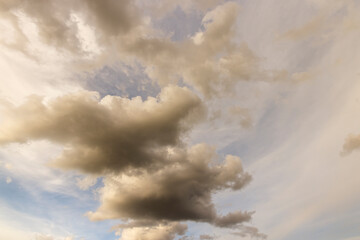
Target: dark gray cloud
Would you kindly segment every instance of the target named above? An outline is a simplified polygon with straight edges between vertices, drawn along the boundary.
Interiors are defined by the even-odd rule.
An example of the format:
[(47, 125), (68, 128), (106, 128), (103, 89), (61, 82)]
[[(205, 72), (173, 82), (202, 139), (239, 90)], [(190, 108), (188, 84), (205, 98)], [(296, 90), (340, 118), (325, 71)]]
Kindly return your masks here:
[(45, 139), (65, 145), (63, 153), (53, 162), (57, 166), (69, 169), (77, 169), (84, 172), (92, 173), (117, 172), (131, 168), (150, 168), (156, 165), (163, 164), (167, 161), (167, 148), (180, 144), (182, 135), (197, 121), (202, 117), (203, 111), (201, 100), (185, 88), (172, 86), (163, 89), (157, 98), (149, 98), (143, 102), (140, 97), (131, 99), (112, 96), (107, 96), (100, 101), (94, 92), (83, 92), (60, 97), (46, 104), (38, 97), (34, 96), (30, 98), (23, 104), (17, 107), (11, 106), (6, 107), (4, 120), (0, 130), (1, 131), (0, 144), (15, 142), (25, 142), (33, 140)]
[(234, 227), (251, 219), (252, 212), (236, 212), (223, 216), (217, 214), (214, 204), (212, 202), (211, 195), (217, 191), (228, 189), (238, 190), (242, 188), (251, 180), (251, 176), (247, 173), (243, 171), (240, 159), (234, 156), (227, 156), (222, 164), (212, 164), (217, 156), (212, 147), (204, 144), (194, 146), (188, 150), (180, 149), (173, 149), (169, 157), (174, 163), (154, 172), (138, 172), (134, 175), (108, 176), (104, 181), (105, 185), (101, 192), (101, 206), (97, 211), (88, 213), (89, 219), (96, 220), (119, 218), (122, 219), (131, 219), (141, 221), (147, 220), (160, 221), (178, 221), (189, 220), (209, 223), (219, 227)]

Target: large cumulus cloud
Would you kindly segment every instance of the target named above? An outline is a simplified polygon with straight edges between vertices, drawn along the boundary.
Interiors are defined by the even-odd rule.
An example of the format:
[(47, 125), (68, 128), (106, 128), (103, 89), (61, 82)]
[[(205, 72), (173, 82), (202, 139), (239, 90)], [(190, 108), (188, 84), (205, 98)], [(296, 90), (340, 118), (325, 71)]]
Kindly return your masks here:
[(101, 192), (101, 198), (102, 204), (97, 211), (88, 213), (89, 217), (94, 220), (111, 219), (111, 218), (132, 219), (138, 221), (150, 220), (159, 221), (176, 221), (189, 220), (207, 222), (220, 227), (233, 227), (240, 223), (248, 221), (251, 219), (252, 212), (236, 212), (223, 216), (218, 215), (211, 199), (211, 195), (217, 191), (229, 188), (229, 189), (238, 190), (242, 188), (251, 180), (251, 176), (243, 170), (241, 162), (239, 158), (231, 155), (226, 156), (222, 164), (213, 164), (217, 157), (213, 148), (205, 144), (200, 144), (192, 147), (186, 150), (182, 149), (173, 149), (169, 156), (173, 163), (154, 172), (139, 172), (135, 175), (123, 175), (109, 176), (104, 180), (105, 185)]
[[(191, 128), (205, 116), (205, 105), (194, 92), (201, 93), (205, 99), (222, 96), (232, 92), (238, 82), (244, 80), (278, 78), (282, 72), (261, 70), (259, 59), (246, 44), (236, 40), (236, 24), (239, 7), (235, 2), (227, 2), (204, 14), (199, 31), (180, 41), (175, 41), (165, 33), (154, 27), (142, 8), (147, 4), (141, 1), (93, 0), (66, 1), (49, 0), (27, 1), (18, 0), (12, 1), (0, 0), (0, 15), (14, 28), (14, 38), (10, 42), (2, 40), (2, 45), (19, 50), (29, 55), (36, 54), (34, 50), (39, 42), (61, 53), (76, 56), (68, 61), (74, 63), (74, 58), (82, 62), (85, 58), (90, 67), (101, 67), (109, 61), (127, 65), (140, 64), (146, 75), (162, 87), (160, 95), (145, 99), (108, 96), (101, 99), (96, 92), (83, 91), (48, 100), (37, 96), (31, 96), (23, 104), (15, 106), (5, 102), (1, 104), (0, 145), (46, 140), (62, 145), (65, 150), (50, 164), (64, 169), (77, 170), (91, 176), (89, 181), (78, 182), (84, 189), (93, 183), (93, 175), (102, 176), (104, 185), (100, 190), (100, 206), (96, 210), (87, 214), (91, 220), (120, 219), (125, 222), (117, 227), (123, 229), (120, 240), (144, 240), (149, 239), (170, 240), (186, 232), (186, 226), (178, 222), (185, 221), (205, 222), (217, 227), (236, 229), (249, 234), (258, 230), (244, 227), (243, 223), (250, 222), (253, 212), (238, 211), (222, 214), (216, 209), (211, 196), (221, 190), (240, 190), (250, 182), (251, 176), (243, 170), (241, 160), (235, 156), (219, 156), (213, 147), (202, 143), (188, 147), (184, 138)], [(196, 3), (185, 1), (180, 6), (184, 8), (195, 6), (204, 10), (217, 4), (218, 0), (203, 0)], [(229, 111), (242, 117), (240, 124), (249, 127), (252, 119), (244, 108), (235, 108)], [(36, 25), (36, 41), (29, 33), (26, 24)], [(87, 39), (92, 39), (98, 50), (89, 50)], [(176, 7), (176, 1), (168, 1), (167, 12)], [(160, 12), (164, 11), (155, 6), (151, 11)], [(89, 51), (97, 57), (88, 59)], [(188, 87), (174, 86), (180, 82)]]
[(63, 144), (65, 148), (61, 156), (56, 159), (54, 164), (62, 168), (75, 169), (91, 173), (117, 172), (131, 168), (150, 168), (156, 165), (163, 164), (167, 159), (167, 147), (181, 144), (181, 135), (195, 122), (201, 118), (203, 111), (201, 100), (185, 88), (171, 86), (163, 89), (157, 98), (150, 97), (143, 102), (140, 97), (131, 99), (112, 96), (108, 96), (99, 100), (98, 95), (92, 92), (83, 92), (60, 97), (45, 104), (40, 97), (32, 96), (23, 104), (19, 106), (5, 106), (3, 123), (0, 130), (0, 143), (21, 142), (44, 139)]
[(173, 222), (186, 221), (206, 222), (218, 227), (232, 228), (242, 226), (242, 223), (250, 221), (253, 212), (234, 211), (224, 215), (218, 213), (212, 201), (212, 193), (226, 189), (239, 190), (249, 183), (251, 176), (243, 170), (239, 157), (229, 155), (222, 159), (212, 147), (202, 143), (189, 148), (181, 139), (191, 127), (204, 116), (204, 107), (199, 98), (186, 88), (170, 86), (163, 89), (157, 98), (150, 97), (144, 101), (139, 97), (132, 99), (110, 96), (99, 99), (97, 94), (90, 92), (81, 92), (67, 95), (46, 101), (36, 96), (31, 97), (19, 107), (3, 102), (0, 144), (19, 143), (43, 139), (64, 145), (64, 152), (52, 163), (56, 166), (69, 169), (76, 169), (86, 173), (101, 174), (104, 178), (104, 187), (100, 190), (101, 204), (97, 211), (87, 213), (91, 220), (121, 219), (136, 227), (147, 227), (150, 221), (152, 227)]

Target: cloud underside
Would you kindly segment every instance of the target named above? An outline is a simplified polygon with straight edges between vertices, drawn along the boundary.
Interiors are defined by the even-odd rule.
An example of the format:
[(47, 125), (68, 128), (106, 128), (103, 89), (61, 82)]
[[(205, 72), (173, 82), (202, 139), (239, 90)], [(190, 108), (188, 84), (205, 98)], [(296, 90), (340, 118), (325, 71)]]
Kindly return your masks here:
[(104, 182), (105, 185), (102, 191), (102, 205), (97, 211), (88, 213), (89, 219), (98, 220), (111, 218), (134, 219), (142, 221), (147, 220), (178, 221), (189, 220), (207, 222), (219, 227), (233, 227), (240, 223), (250, 221), (252, 212), (236, 212), (223, 216), (218, 216), (211, 200), (211, 194), (222, 189), (228, 189), (238, 190), (245, 186), (251, 179), (250, 175), (243, 172), (240, 159), (234, 156), (227, 156), (222, 164), (211, 166), (209, 165), (216, 156), (214, 149), (204, 144), (196, 145), (184, 152), (184, 149), (172, 154), (171, 158), (179, 159), (175, 163), (151, 173), (144, 172), (134, 175), (108, 176)]
[(81, 92), (60, 97), (45, 105), (41, 98), (35, 96), (31, 97), (21, 106), (14, 107), (8, 106), (6, 110), (7, 119), (2, 123), (0, 143), (17, 142), (25, 142), (29, 140), (46, 139), (65, 146), (63, 153), (52, 163), (56, 166), (71, 169), (77, 169), (84, 172), (98, 174), (109, 172), (117, 172), (133, 168), (151, 168), (166, 162), (168, 147), (175, 146), (181, 144), (181, 134), (185, 133), (191, 126), (203, 116), (203, 108), (199, 98), (187, 89), (174, 86), (164, 88), (157, 98), (151, 97), (144, 101), (139, 97), (131, 99), (109, 96), (100, 100), (95, 92)]
[[(65, 1), (46, 0), (34, 1), (12, 1), (0, 0), (0, 14), (14, 30), (14, 38), (10, 41), (1, 39), (3, 46), (20, 51), (37, 60), (42, 57), (38, 52), (40, 46), (45, 46), (64, 54), (73, 67), (99, 67), (118, 61), (125, 65), (140, 64), (149, 78), (162, 86), (158, 96), (144, 100), (140, 97), (131, 98), (112, 96), (101, 98), (97, 92), (84, 91), (61, 96), (50, 100), (35, 96), (29, 97), (23, 104), (15, 106), (7, 102), (1, 103), (2, 118), (0, 128), (0, 144), (23, 143), (40, 140), (46, 140), (63, 146), (63, 152), (49, 163), (54, 167), (78, 171), (92, 177), (77, 183), (84, 190), (96, 182), (93, 177), (102, 176), (104, 185), (100, 191), (101, 206), (95, 211), (86, 213), (91, 220), (120, 219), (125, 222), (119, 228), (124, 229), (121, 234), (121, 240), (150, 239), (169, 240), (185, 233), (186, 227), (181, 221), (205, 222), (223, 228), (245, 229), (243, 223), (250, 221), (253, 212), (241, 211), (219, 214), (212, 201), (212, 194), (225, 189), (240, 190), (251, 181), (251, 176), (243, 170), (240, 158), (231, 155), (219, 156), (213, 147), (203, 144), (188, 146), (184, 139), (195, 124), (206, 118), (206, 105), (196, 93), (200, 94), (205, 100), (226, 95), (234, 91), (238, 82), (245, 80), (278, 80), (286, 75), (284, 71), (260, 70), (259, 59), (246, 44), (236, 41), (236, 23), (239, 7), (235, 2), (227, 2), (203, 14), (203, 18), (198, 32), (180, 41), (175, 41), (154, 26), (142, 12), (138, 1), (93, 0)], [(251, 127), (251, 116), (246, 108), (234, 107), (228, 112), (242, 117), (240, 123), (243, 127)], [(196, 4), (186, 1), (179, 6), (185, 9), (197, 6), (202, 11), (217, 4), (217, 0), (205, 1)], [(35, 25), (36, 34), (30, 34), (24, 26), (24, 22)], [(167, 9), (174, 9), (177, 5), (170, 1)], [(175, 86), (180, 82), (188, 87)], [(162, 12), (156, 5), (153, 10)]]
[(251, 180), (251, 176), (244, 172), (239, 157), (229, 155), (220, 163), (214, 148), (205, 144), (199, 144), (188, 148), (182, 139), (191, 126), (204, 117), (205, 111), (200, 99), (186, 88), (168, 86), (155, 98), (150, 97), (143, 102), (140, 97), (131, 99), (109, 96), (100, 100), (94, 92), (81, 92), (60, 97), (46, 103), (41, 98), (34, 96), (20, 106), (3, 105), (6, 119), (2, 122), (0, 144), (6, 144), (16, 142), (20, 143), (43, 139), (63, 145), (64, 149), (63, 153), (51, 163), (55, 166), (67, 169), (75, 169), (85, 173), (104, 175), (104, 186), (101, 192), (101, 205), (97, 211), (88, 213), (91, 220), (116, 219), (131, 220), (139, 222), (146, 220), (161, 221), (183, 221), (190, 220), (210, 223), (219, 227), (234, 227), (251, 219), (252, 212), (235, 212), (219, 217), (211, 199), (212, 193), (225, 189), (239, 190)]

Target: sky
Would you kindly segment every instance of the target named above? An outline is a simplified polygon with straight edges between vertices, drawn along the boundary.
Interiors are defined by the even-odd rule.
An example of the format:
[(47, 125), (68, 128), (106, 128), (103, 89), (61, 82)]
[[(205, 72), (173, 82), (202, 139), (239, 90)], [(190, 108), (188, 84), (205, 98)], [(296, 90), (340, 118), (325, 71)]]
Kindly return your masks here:
[(333, 240), (360, 240), (360, 14), (360, 2), (353, 0), (249, 0), (226, 1), (216, 0), (183, 1), (171, 0), (75, 0), (0, 0), (0, 239), (13, 240), (230, 240), (237, 239), (300, 240), (304, 239)]

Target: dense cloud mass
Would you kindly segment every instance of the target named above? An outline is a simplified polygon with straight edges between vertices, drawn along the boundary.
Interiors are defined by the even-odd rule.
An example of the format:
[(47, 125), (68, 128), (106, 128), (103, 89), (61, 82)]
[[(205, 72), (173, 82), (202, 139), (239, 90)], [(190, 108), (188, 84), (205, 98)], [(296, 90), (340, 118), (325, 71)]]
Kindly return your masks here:
[[(63, 153), (55, 160), (54, 165), (62, 168), (75, 169), (88, 173), (104, 174), (104, 186), (101, 190), (101, 205), (96, 212), (89, 212), (88, 216), (93, 220), (115, 219), (132, 220), (131, 225), (139, 227), (147, 226), (151, 222), (156, 225), (162, 222), (191, 221), (206, 222), (218, 227), (236, 227), (251, 219), (252, 212), (233, 212), (223, 216), (218, 214), (210, 196), (215, 192), (225, 189), (240, 190), (251, 180), (251, 176), (243, 170), (239, 157), (227, 155), (221, 164), (214, 148), (204, 144), (198, 144), (188, 149), (182, 141), (182, 137), (190, 127), (204, 116), (204, 108), (199, 98), (186, 88), (170, 86), (163, 89), (157, 98), (150, 97), (143, 102), (140, 97), (130, 99), (112, 96), (107, 96), (100, 100), (97, 94), (92, 92), (82, 92), (63, 96), (47, 102), (36, 96), (30, 97), (26, 102), (19, 106), (4, 104), (3, 114), (7, 117), (2, 121), (0, 144), (46, 139), (65, 146)], [(162, 233), (154, 230), (154, 234)]]
[(196, 145), (186, 151), (181, 149), (173, 151), (170, 156), (174, 163), (155, 172), (148, 173), (144, 172), (133, 175), (109, 176), (104, 180), (105, 186), (101, 191), (102, 197), (102, 205), (95, 213), (89, 212), (89, 217), (94, 220), (98, 220), (115, 218), (140, 220), (173, 221), (189, 220), (207, 222), (220, 227), (233, 227), (240, 223), (250, 220), (252, 213), (244, 212), (240, 212), (230, 213), (224, 216), (218, 216), (211, 199), (211, 194), (217, 191), (228, 188), (235, 190), (241, 189), (251, 180), (251, 176), (243, 171), (240, 159), (234, 156), (228, 155), (225, 159), (223, 164), (210, 165), (213, 160), (217, 157), (213, 148), (204, 144)]
[[(3, 100), (0, 105), (0, 145), (46, 140), (63, 146), (63, 152), (50, 162), (51, 166), (69, 170), (76, 170), (85, 175), (77, 180), (78, 188), (87, 190), (101, 179), (104, 185), (98, 189), (100, 204), (97, 210), (88, 212), (87, 216), (92, 220), (119, 219), (123, 222), (116, 227), (121, 240), (171, 240), (185, 234), (187, 227), (182, 221), (204, 222), (219, 228), (235, 229), (245, 236), (258, 234), (257, 228), (246, 228), (243, 224), (252, 220), (253, 211), (239, 211), (219, 213), (212, 199), (213, 194), (223, 190), (241, 190), (252, 180), (251, 175), (244, 171), (240, 158), (232, 155), (220, 156), (212, 146), (202, 143), (189, 146), (185, 140), (192, 127), (206, 117), (206, 100), (233, 93), (238, 81), (278, 79), (283, 72), (261, 70), (258, 58), (246, 43), (236, 40), (236, 24), (239, 8), (237, 3), (229, 1), (219, 5), (219, 0), (184, 1), (180, 3), (173, 1), (155, 1), (150, 7), (147, 1), (115, 0), (82, 0), (74, 1), (40, 0), (36, 1), (22, 0), (9, 1), (0, 0), (0, 17), (12, 30), (12, 37), (0, 40), (3, 47), (20, 51), (28, 57), (36, 59), (49, 49), (64, 58), (65, 66), (82, 74), (84, 70), (96, 71), (115, 63), (142, 73), (137, 76), (143, 76), (162, 89), (158, 95), (144, 100), (140, 96), (132, 98), (113, 96), (99, 97), (99, 93), (85, 90), (63, 95), (52, 99), (32, 95), (19, 106)], [(192, 33), (177, 41), (161, 29), (156, 29), (156, 21), (178, 8), (185, 12), (194, 10), (200, 12), (198, 32)], [(249, 128), (253, 122), (247, 108), (229, 106), (229, 112), (244, 128)], [(84, 84), (102, 86), (98, 77), (90, 80), (100, 84)], [(213, 239), (208, 235), (202, 235), (201, 239)], [(143, 95), (150, 95), (156, 91), (149, 91)], [(130, 77), (124, 71), (124, 78)]]
[[(0, 0), (0, 193), (0, 239), (68, 240), (73, 239), (166, 240), (205, 240), (262, 239), (277, 239), (300, 239), (304, 236), (315, 236), (319, 239), (360, 239), (354, 227), (360, 225), (358, 216), (360, 193), (359, 159), (360, 145), (359, 121), (360, 1), (316, 0), (276, 1), (256, 0)], [(253, 179), (257, 179), (248, 191), (241, 192)]]
[(38, 97), (32, 96), (22, 105), (15, 107), (7, 106), (6, 111), (6, 117), (0, 129), (1, 133), (0, 142), (2, 144), (13, 142), (25, 142), (31, 140), (46, 139), (54, 142), (63, 144), (65, 148), (61, 156), (53, 163), (61, 168), (77, 169), (90, 173), (117, 172), (132, 167), (140, 168), (145, 167), (150, 168), (165, 162), (167, 157), (167, 147), (181, 144), (181, 135), (188, 130), (191, 125), (202, 117), (203, 112), (200, 99), (191, 93), (188, 89), (172, 86), (163, 89), (157, 98), (149, 98), (143, 102), (140, 97), (130, 99), (112, 96), (108, 96), (99, 101), (97, 94), (90, 92), (83, 92), (60, 97), (46, 104)]

